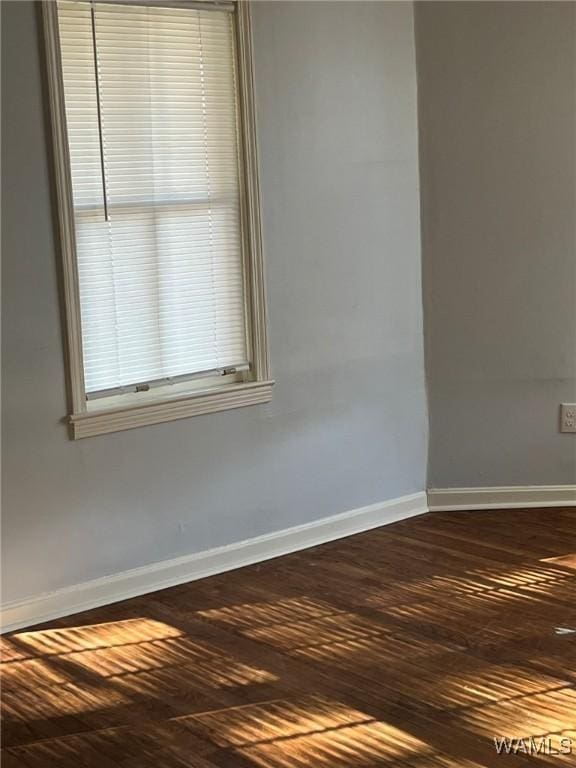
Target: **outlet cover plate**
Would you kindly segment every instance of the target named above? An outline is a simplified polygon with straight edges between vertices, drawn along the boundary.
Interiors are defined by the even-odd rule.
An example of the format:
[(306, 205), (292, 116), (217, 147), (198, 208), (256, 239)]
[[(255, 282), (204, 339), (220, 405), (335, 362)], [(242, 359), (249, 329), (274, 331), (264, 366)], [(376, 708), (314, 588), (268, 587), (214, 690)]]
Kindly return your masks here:
[(560, 431), (564, 433), (576, 433), (576, 403), (562, 403), (560, 410)]

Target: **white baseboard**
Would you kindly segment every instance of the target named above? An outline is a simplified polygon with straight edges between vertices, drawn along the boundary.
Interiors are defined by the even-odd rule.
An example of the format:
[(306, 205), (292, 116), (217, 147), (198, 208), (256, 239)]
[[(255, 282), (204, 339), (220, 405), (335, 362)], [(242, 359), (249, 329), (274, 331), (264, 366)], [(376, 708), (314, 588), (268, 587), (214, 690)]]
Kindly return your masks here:
[(7, 632), (79, 612), (256, 563), (368, 530), (427, 512), (426, 494), (421, 492), (360, 508), (302, 525), (195, 554), (148, 565), (19, 601), (4, 604), (2, 611), (2, 632)]
[(476, 510), (527, 508), (550, 507), (569, 507), (576, 506), (576, 485), (561, 485), (559, 486), (524, 486), (430, 489), (427, 492), (429, 511)]

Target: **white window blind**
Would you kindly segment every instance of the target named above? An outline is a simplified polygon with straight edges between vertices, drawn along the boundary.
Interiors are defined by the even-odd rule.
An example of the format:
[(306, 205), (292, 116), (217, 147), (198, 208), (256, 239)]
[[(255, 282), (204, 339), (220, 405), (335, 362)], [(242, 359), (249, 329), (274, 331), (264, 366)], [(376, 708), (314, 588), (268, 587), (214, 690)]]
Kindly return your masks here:
[(58, 0), (59, 29), (71, 171), (81, 311), (85, 388), (88, 395), (159, 381), (248, 365), (239, 202), (238, 139), (233, 16), (229, 10), (113, 3)]

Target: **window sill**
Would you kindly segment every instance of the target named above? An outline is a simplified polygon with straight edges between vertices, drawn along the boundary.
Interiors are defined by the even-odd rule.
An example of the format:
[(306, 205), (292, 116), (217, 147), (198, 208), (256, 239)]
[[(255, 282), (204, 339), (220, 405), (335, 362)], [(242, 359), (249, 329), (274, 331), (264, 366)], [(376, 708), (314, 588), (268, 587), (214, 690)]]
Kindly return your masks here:
[(187, 418), (192, 416), (270, 402), (272, 395), (273, 381), (256, 382), (232, 384), (215, 391), (196, 392), (170, 398), (126, 406), (89, 411), (72, 415), (68, 418), (72, 440)]

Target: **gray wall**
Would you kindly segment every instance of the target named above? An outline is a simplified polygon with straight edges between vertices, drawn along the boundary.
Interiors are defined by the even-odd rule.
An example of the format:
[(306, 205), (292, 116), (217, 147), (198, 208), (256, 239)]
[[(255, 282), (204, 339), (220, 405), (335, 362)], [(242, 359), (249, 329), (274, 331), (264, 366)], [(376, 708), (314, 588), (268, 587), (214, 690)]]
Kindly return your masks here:
[(576, 270), (575, 247), (576, 195), (576, 55), (575, 4), (566, 2), (422, 3), (416, 9), (424, 269), (426, 346), (430, 421), (430, 460), (428, 484), (432, 487), (576, 483), (576, 436), (558, 433), (558, 403), (576, 401)]
[(46, 131), (42, 116), (41, 60), (38, 53), (36, 9), (28, 2), (3, 3), (3, 334), (4, 496), (3, 500), (4, 598), (14, 600), (144, 564), (213, 547), (423, 489), (425, 485), (426, 437), (421, 305), (415, 68), (411, 5), (402, 3), (255, 3), (255, 37), (263, 208), (273, 372), (278, 383), (272, 404), (71, 442), (62, 423), (66, 405)]

